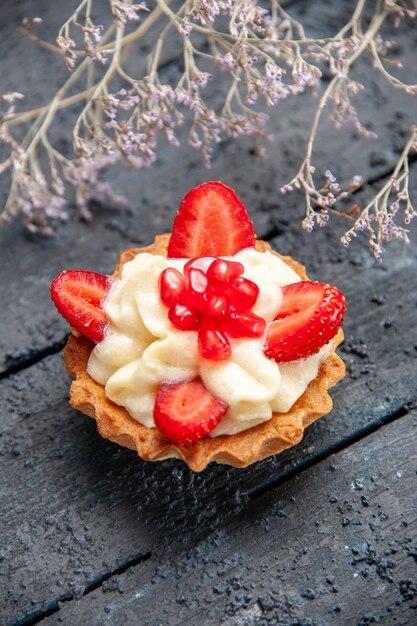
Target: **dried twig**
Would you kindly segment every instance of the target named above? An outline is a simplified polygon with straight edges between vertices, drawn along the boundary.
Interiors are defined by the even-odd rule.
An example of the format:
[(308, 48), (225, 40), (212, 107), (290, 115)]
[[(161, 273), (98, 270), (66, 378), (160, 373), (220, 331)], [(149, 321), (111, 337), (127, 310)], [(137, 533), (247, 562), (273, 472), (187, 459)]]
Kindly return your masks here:
[[(33, 31), (40, 19), (25, 20), (20, 28), (30, 39), (63, 56), (70, 74), (49, 103), (32, 111), (18, 112), (14, 109), (22, 94), (5, 94), (1, 99), (0, 140), (10, 145), (10, 154), (0, 166), (0, 172), (11, 170), (11, 190), (1, 220), (20, 216), (30, 230), (50, 235), (53, 221), (67, 219), (65, 197), (68, 184), (75, 186), (79, 214), (88, 220), (90, 200), (111, 194), (110, 188), (99, 180), (102, 169), (122, 159), (138, 169), (154, 164), (159, 141), (163, 135), (170, 144), (177, 145), (177, 127), (192, 115), (188, 141), (191, 146), (201, 151), (204, 162), (209, 165), (213, 149), (223, 136), (253, 136), (257, 141), (257, 153), (263, 155), (264, 151), (258, 140), (264, 138), (267, 115), (258, 106), (271, 107), (308, 89), (319, 91), (323, 69), (330, 71), (332, 78), (321, 97), (307, 144), (305, 157), (297, 174), (282, 190), (285, 194), (295, 188), (303, 190), (306, 202), (305, 228), (311, 230), (315, 224), (324, 225), (339, 199), (345, 197), (332, 173), (327, 170), (325, 186), (316, 186), (312, 158), (314, 145), (324, 110), (333, 103), (332, 123), (337, 126), (349, 125), (368, 138), (374, 135), (361, 124), (351, 98), (364, 87), (350, 77), (351, 67), (364, 55), (370, 56), (375, 67), (393, 87), (416, 95), (417, 87), (404, 84), (391, 73), (392, 63), (388, 56), (393, 44), (382, 39), (381, 30), (387, 19), (413, 19), (416, 15), (416, 0), (376, 0), (370, 19), (366, 0), (359, 0), (350, 20), (332, 38), (312, 39), (307, 36), (301, 23), (294, 19), (277, 0), (270, 0), (269, 11), (254, 0), (190, 0), (174, 3), (169, 0), (156, 0), (151, 12), (144, 2), (109, 0), (109, 22), (107, 28), (93, 22), (93, 0), (81, 0), (75, 11), (61, 27), (55, 44), (41, 40)], [(399, 212), (382, 203), (385, 192), (371, 201), (345, 236), (345, 245), (365, 224), (371, 234), (371, 246), (377, 258), (381, 258), (382, 242), (393, 237), (407, 238), (405, 229), (395, 229), (387, 219), (384, 210), (394, 217)], [(73, 128), (73, 156), (64, 155), (52, 144), (51, 127), (59, 110), (84, 102)], [(415, 130), (394, 172), (394, 177), (400, 186), (399, 208), (403, 206), (406, 221), (416, 215), (408, 195), (407, 155), (416, 147)], [(174, 39), (183, 56), (183, 73), (175, 84), (165, 82), (159, 70), (167, 43)], [(136, 76), (127, 72), (126, 59), (152, 30), (154, 45), (146, 66)], [(225, 72), (231, 80), (224, 101), (219, 109), (211, 107), (206, 88), (217, 71)], [(32, 122), (23, 139), (19, 142), (17, 130)], [(356, 176), (349, 191), (362, 184)]]

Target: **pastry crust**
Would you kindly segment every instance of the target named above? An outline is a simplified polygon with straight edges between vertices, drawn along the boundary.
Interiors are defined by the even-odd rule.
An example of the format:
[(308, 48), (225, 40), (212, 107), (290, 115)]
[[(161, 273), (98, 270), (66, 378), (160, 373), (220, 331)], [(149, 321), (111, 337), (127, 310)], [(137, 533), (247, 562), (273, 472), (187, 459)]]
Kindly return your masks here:
[[(345, 371), (344, 363), (334, 351), (343, 340), (343, 332), (340, 328), (332, 342), (332, 352), (321, 364), (318, 375), (308, 386), (306, 390), (287, 413), (274, 413), (271, 419), (257, 426), (235, 434), (202, 439), (193, 444), (172, 444), (157, 428), (147, 428), (132, 418), (124, 408), (115, 404), (105, 396), (104, 387), (92, 379), (86, 371), (89, 356), (94, 344), (89, 340), (73, 332), (64, 351), (65, 364), (70, 373), (76, 377), (71, 386), (70, 399), (72, 407), (96, 419), (99, 433), (105, 438), (136, 451), (141, 458), (150, 461), (162, 460), (173, 457), (180, 458), (195, 472), (201, 471), (212, 461), (241, 468), (282, 451), (300, 442), (306, 427), (332, 409), (332, 400), (326, 391), (344, 377)], [(125, 250), (120, 257), (113, 277), (119, 278), (123, 264), (131, 260), (138, 254), (146, 252), (165, 256), (170, 234), (156, 236), (154, 245), (145, 248)], [(283, 256), (273, 251), (267, 242), (258, 240), (255, 248), (261, 252), (269, 250), (278, 256), (301, 276), (302, 280), (308, 280), (303, 266), (288, 256)]]

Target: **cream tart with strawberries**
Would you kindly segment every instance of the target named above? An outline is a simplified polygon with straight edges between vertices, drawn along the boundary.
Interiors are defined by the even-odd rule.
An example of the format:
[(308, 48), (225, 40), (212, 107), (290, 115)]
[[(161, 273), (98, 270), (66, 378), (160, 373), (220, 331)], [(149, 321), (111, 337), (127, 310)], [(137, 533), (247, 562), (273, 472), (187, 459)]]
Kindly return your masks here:
[(65, 270), (51, 283), (51, 296), (57, 308), (73, 328), (65, 352), (65, 365), (75, 377), (70, 393), (72, 406), (96, 419), (100, 435), (136, 451), (144, 460), (182, 459), (195, 471), (201, 471), (212, 461), (242, 467), (279, 452), (301, 441), (305, 427), (331, 410), (332, 402), (327, 391), (344, 376), (344, 364), (334, 351), (343, 338), (341, 326), (346, 308), (344, 295), (334, 286), (309, 281), (301, 264), (272, 250), (267, 243), (256, 239), (246, 209), (233, 190), (220, 182), (207, 182), (187, 193), (175, 217), (172, 234), (160, 235), (149, 248), (125, 250), (112, 277), (84, 270)]

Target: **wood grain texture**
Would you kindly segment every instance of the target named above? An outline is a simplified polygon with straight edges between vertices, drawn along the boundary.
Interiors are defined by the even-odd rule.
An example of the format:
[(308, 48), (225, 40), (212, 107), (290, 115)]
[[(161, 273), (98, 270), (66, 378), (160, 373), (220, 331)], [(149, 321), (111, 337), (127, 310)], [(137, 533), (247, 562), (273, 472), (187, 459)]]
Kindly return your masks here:
[[(249, 511), (248, 496), (286, 479), (289, 475), (382, 423), (416, 398), (417, 362), (415, 317), (417, 304), (417, 260), (409, 247), (390, 252), (387, 272), (373, 265), (360, 271), (346, 259), (330, 268), (337, 273), (336, 283), (344, 289), (349, 305), (345, 328), (346, 342), (343, 354), (349, 373), (333, 392), (334, 410), (308, 429), (301, 444), (292, 450), (242, 470), (212, 465), (199, 476), (193, 475), (181, 462), (169, 461), (154, 464), (141, 462), (134, 453), (104, 441), (97, 435), (94, 421), (70, 409), (67, 396), (70, 381), (64, 370), (61, 355), (51, 356), (30, 368), (0, 382), (2, 426), (1, 452), (4, 462), (3, 544), (4, 554), (3, 569), (8, 584), (2, 586), (5, 614), (15, 619), (47, 608), (50, 602), (72, 594), (79, 594), (101, 576), (116, 569), (123, 563), (154, 550), (165, 550), (158, 541), (167, 536), (176, 545), (191, 544), (215, 528), (221, 528), (229, 518)], [(320, 230), (319, 263), (330, 247), (325, 232)]]
[(413, 624), (417, 599), (416, 560), (417, 525), (415, 499), (417, 482), (414, 453), (417, 442), (416, 411), (312, 468), (251, 503), (245, 514), (184, 554), (172, 549), (169, 558), (153, 558), (114, 579), (110, 588), (96, 590), (77, 602), (64, 603), (60, 611), (45, 621), (48, 626), (60, 623), (84, 623), (116, 626), (128, 623), (152, 625), (255, 624), (310, 625)]
[[(416, 591), (412, 568), (416, 550), (410, 547), (415, 533), (408, 504), (415, 490), (407, 461), (413, 450), (415, 411), (349, 448), (349, 444), (405, 411), (417, 397), (417, 256), (415, 246), (391, 245), (384, 267), (375, 266), (364, 242), (355, 242), (347, 252), (336, 242), (345, 224), (337, 222), (309, 235), (298, 226), (304, 210), (301, 195), (280, 196), (278, 190), (297, 170), (316, 101), (299, 96), (271, 112), (270, 130), (276, 134), (265, 163), (254, 159), (249, 141), (225, 142), (216, 150), (211, 171), (204, 170), (183, 136), (180, 150), (164, 149), (156, 166), (146, 172), (117, 171), (108, 175), (131, 202), (131, 209), (96, 208), (93, 226), (72, 222), (51, 239), (41, 240), (25, 233), (18, 223), (0, 228), (0, 292), (7, 295), (0, 328), (0, 373), (7, 374), (38, 359), (38, 363), (0, 381), (0, 453), (3, 463), (0, 614), (5, 623), (27, 617), (32, 624), (67, 600), (49, 622), (106, 624), (186, 622), (192, 624), (367, 624), (375, 620), (387, 624), (409, 624)], [(177, 460), (155, 464), (141, 462), (134, 454), (99, 438), (92, 420), (69, 409), (67, 394), (69, 383), (60, 354), (42, 358), (55, 351), (68, 330), (49, 301), (49, 281), (66, 266), (111, 273), (120, 251), (129, 246), (150, 244), (155, 234), (169, 229), (180, 198), (196, 183), (217, 177), (235, 188), (246, 204), (259, 237), (268, 236), (276, 249), (305, 263), (311, 277), (337, 284), (347, 295), (346, 341), (341, 353), (348, 366), (347, 378), (333, 391), (334, 411), (309, 428), (300, 446), (244, 470), (212, 466), (197, 477)], [(329, 167), (345, 182), (358, 172), (371, 181), (390, 169), (402, 147), (414, 112), (409, 96), (393, 95), (365, 64), (356, 71), (368, 88), (360, 105), (362, 120), (380, 134), (379, 144), (356, 138), (350, 130), (334, 131), (324, 122), (316, 159), (317, 170)], [(33, 12), (33, 2), (26, 0), (4, 8), (1, 18), (8, 19), (7, 37), (0, 37), (0, 91), (15, 90), (24, 82), (35, 103), (43, 102), (59, 82), (60, 59), (51, 59), (44, 50), (31, 55), (30, 74), (26, 64), (31, 45), (8, 27)], [(351, 3), (298, 2), (292, 9), (302, 14), (311, 34), (326, 35), (351, 12)], [(404, 29), (396, 33), (407, 79), (415, 74), (416, 30)], [(74, 5), (72, 0), (55, 3), (37, 0), (35, 12), (50, 22), (50, 35)], [(67, 117), (63, 115), (56, 137), (65, 143)], [(175, 55), (169, 50), (167, 72), (179, 72)], [(0, 199), (4, 202), (7, 184), (1, 182)], [(334, 459), (315, 464), (336, 450)], [(217, 102), (223, 87), (219, 80)]]

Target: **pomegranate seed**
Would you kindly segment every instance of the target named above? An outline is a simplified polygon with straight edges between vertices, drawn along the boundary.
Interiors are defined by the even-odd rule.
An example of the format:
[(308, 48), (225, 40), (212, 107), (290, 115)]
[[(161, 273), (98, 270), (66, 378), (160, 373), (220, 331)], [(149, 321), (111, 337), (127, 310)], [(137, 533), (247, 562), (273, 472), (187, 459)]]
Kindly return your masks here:
[(166, 306), (170, 307), (177, 303), (185, 292), (185, 280), (183, 275), (179, 271), (174, 268), (167, 268), (161, 273), (160, 280), (160, 288), (161, 300)]
[(244, 267), (240, 262), (229, 261), (221, 259), (218, 259), (212, 263), (207, 271), (207, 277), (209, 282), (214, 285), (218, 285), (223, 287), (233, 279), (244, 273)]
[(206, 273), (210, 265), (215, 261), (216, 261), (216, 257), (199, 257), (189, 260), (184, 266), (184, 275), (191, 268), (198, 269)]
[(240, 308), (251, 309), (255, 304), (259, 295), (259, 288), (254, 282), (247, 279), (242, 276), (239, 276), (234, 279), (230, 286), (230, 299), (232, 300), (233, 304)]
[(231, 345), (225, 333), (221, 331), (205, 327), (200, 329), (198, 335), (198, 342), (200, 354), (204, 358), (217, 361), (229, 358), (231, 354)]
[(184, 266), (184, 276), (174, 268), (168, 268), (162, 272), (160, 282), (161, 299), (169, 308), (168, 316), (172, 324), (180, 330), (198, 330), (198, 345), (201, 356), (213, 360), (224, 360), (231, 356), (231, 346), (228, 336), (236, 338), (247, 337), (253, 338), (262, 336), (265, 330), (266, 322), (251, 311), (259, 296), (259, 287), (253, 282), (243, 277), (244, 267), (241, 263), (213, 257), (191, 258)]
[(201, 318), (199, 313), (197, 309), (193, 307), (182, 304), (176, 304), (169, 310), (168, 315), (171, 322), (177, 329), (182, 330), (196, 330), (199, 326)]
[(213, 293), (209, 298), (204, 312), (204, 316), (207, 321), (214, 323), (219, 323), (224, 322), (226, 318), (229, 310), (229, 306), (227, 297), (223, 294)]
[(262, 336), (264, 332), (266, 324), (264, 319), (247, 310), (240, 310), (230, 307), (226, 330), (228, 335), (235, 338), (242, 337), (249, 337), (254, 338)]
[(185, 295), (186, 302), (195, 306), (198, 308), (204, 306), (206, 298), (205, 298), (208, 282), (207, 277), (200, 269), (190, 268), (186, 275), (186, 288), (187, 292)]

